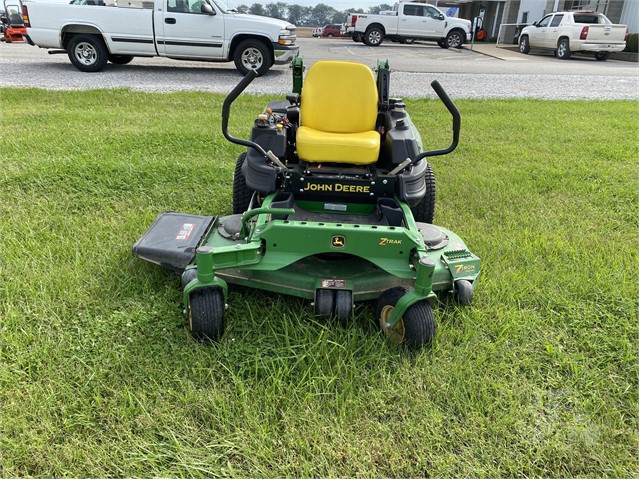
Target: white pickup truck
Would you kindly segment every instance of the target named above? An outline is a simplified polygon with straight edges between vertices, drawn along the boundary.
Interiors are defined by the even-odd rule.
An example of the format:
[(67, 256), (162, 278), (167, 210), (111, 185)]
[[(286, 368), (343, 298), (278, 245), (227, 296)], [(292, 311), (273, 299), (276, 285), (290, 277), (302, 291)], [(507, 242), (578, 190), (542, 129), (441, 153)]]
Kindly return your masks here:
[(109, 61), (116, 64), (127, 64), (135, 57), (163, 56), (175, 59), (220, 62), (234, 61), (237, 69), (244, 74), (253, 69), (261, 76), (274, 64), (288, 63), (298, 52), (295, 26), (282, 20), (239, 13), (220, 0), (88, 0), (70, 4), (24, 2), (23, 11), (27, 32), (26, 39), (30, 44), (67, 53), (73, 65), (83, 72), (96, 72), (102, 70)]
[(626, 26), (613, 24), (604, 14), (591, 11), (572, 11), (568, 12), (557, 12), (546, 15), (538, 22), (524, 28), (519, 37), (519, 51), (527, 55), (531, 49), (539, 49), (552, 50), (559, 59), (569, 59), (572, 53), (592, 54), (599, 61), (605, 61), (611, 52), (621, 52), (625, 48), (628, 35), (628, 30)]
[(397, 2), (392, 10), (381, 14), (357, 14), (356, 20), (352, 34), (354, 39), (361, 39), (367, 46), (379, 46), (386, 37), (393, 41), (406, 42), (414, 39), (436, 41), (441, 48), (461, 48), (463, 44), (471, 39), (471, 21), (447, 16), (434, 6), (419, 2)]

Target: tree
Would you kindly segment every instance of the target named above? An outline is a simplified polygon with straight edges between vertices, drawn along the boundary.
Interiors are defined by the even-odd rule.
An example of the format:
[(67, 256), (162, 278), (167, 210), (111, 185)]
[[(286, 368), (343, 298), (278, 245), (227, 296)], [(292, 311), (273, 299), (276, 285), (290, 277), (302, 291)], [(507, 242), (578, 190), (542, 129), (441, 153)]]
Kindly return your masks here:
[(248, 5), (242, 4), (240, 4), (240, 5), (236, 7), (237, 11), (244, 14), (248, 13), (249, 9)]
[(325, 4), (321, 3), (311, 8), (309, 22), (311, 25), (315, 25), (319, 26), (331, 23), (333, 16), (336, 12), (335, 8)]
[(249, 9), (249, 13), (255, 15), (265, 16), (265, 11), (263, 5), (258, 3), (253, 3)]
[(287, 7), (286, 3), (282, 2), (278, 2), (276, 3), (272, 3), (266, 4), (265, 9), (265, 15), (269, 17), (281, 19), (285, 19), (287, 17), (286, 12), (287, 14)]
[(287, 21), (293, 24), (298, 25), (303, 25), (307, 24), (307, 20), (309, 16), (310, 7), (304, 7), (297, 4), (293, 4), (288, 6), (288, 12)]
[(379, 6), (375, 6), (369, 7), (368, 12), (370, 14), (378, 14), (382, 11), (387, 11), (392, 10), (393, 6), (386, 4), (380, 4)]

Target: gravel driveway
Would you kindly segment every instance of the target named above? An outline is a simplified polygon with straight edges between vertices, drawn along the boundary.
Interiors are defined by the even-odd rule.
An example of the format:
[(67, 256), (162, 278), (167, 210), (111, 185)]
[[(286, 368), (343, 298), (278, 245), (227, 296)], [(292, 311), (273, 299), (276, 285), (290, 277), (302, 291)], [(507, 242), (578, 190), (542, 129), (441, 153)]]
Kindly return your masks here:
[[(389, 59), (394, 72), (391, 78), (391, 95), (406, 97), (435, 97), (428, 83), (437, 78), (452, 98), (531, 98), (554, 99), (639, 99), (639, 69), (635, 63), (610, 60), (600, 63), (587, 56), (563, 61), (547, 55), (522, 55), (487, 46), (476, 46), (472, 49), (444, 50), (431, 43), (404, 45), (389, 43), (376, 48), (356, 44), (349, 39), (314, 39), (302, 38), (298, 41), (307, 66), (320, 59), (347, 59), (361, 61), (373, 66), (378, 59)], [(130, 88), (134, 90), (159, 92), (194, 91), (229, 92), (240, 78), (232, 63), (208, 63), (179, 61), (162, 58), (137, 58), (129, 65), (110, 65), (101, 73), (82, 73), (73, 67), (65, 54), (50, 55), (44, 50), (25, 44), (0, 44), (0, 86), (34, 87), (52, 89)], [(280, 93), (291, 90), (291, 72), (286, 66), (276, 66), (266, 76), (256, 79), (247, 91), (256, 93)], [(494, 58), (495, 51), (501, 58)]]

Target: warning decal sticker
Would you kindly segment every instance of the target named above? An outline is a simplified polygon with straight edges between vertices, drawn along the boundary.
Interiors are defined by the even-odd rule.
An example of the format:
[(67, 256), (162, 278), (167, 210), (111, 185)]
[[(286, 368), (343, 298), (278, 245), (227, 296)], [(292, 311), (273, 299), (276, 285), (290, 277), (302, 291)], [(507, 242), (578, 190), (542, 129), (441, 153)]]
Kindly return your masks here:
[(187, 223), (183, 224), (178, 233), (176, 240), (188, 240), (195, 226), (195, 224), (190, 223)]

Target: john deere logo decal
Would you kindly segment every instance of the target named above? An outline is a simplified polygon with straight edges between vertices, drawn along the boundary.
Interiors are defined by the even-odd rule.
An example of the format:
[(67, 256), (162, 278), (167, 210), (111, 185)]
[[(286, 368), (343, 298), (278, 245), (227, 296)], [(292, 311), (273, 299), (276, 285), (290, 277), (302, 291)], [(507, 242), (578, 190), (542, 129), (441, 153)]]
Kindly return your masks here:
[(335, 248), (344, 248), (345, 246), (345, 240), (344, 236), (338, 235), (332, 237), (331, 242), (331, 246)]

